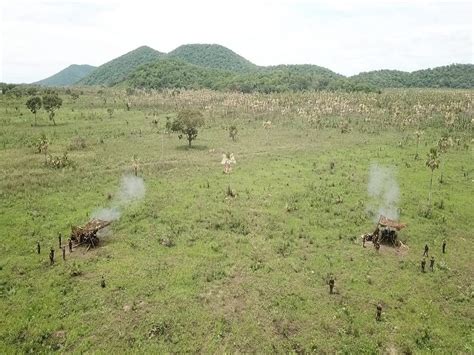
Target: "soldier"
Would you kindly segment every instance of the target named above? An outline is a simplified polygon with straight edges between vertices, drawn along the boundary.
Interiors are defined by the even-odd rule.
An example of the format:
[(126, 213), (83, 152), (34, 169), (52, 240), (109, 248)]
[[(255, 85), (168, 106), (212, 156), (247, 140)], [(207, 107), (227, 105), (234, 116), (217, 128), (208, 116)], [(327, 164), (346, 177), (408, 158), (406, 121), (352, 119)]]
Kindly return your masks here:
[(423, 256), (424, 256), (428, 257), (428, 253), (429, 249), (428, 244), (425, 244)]
[(363, 237), (363, 241), (362, 239), (363, 245), (364, 249), (365, 248), (366, 236), (364, 233)]
[(382, 310), (382, 306), (379, 302), (376, 307), (377, 308), (376, 315), (376, 319), (377, 321), (381, 321)]
[(335, 281), (333, 276), (331, 276), (329, 281), (330, 293), (331, 294), (333, 294), (334, 284), (335, 286)]
[(443, 255), (446, 251), (446, 240), (443, 240), (442, 249), (442, 250)]
[(54, 265), (54, 250), (51, 246), (49, 257), (50, 261), (50, 265)]
[(66, 259), (66, 248), (64, 245), (62, 248), (62, 256), (64, 262)]
[(37, 241), (37, 254), (40, 254), (41, 248), (40, 243), (41, 242)]
[(59, 248), (63, 247), (62, 246), (62, 239), (61, 241), (62, 238), (61, 233), (59, 233), (58, 238)]
[(421, 261), (421, 269), (424, 274), (425, 271), (426, 261), (424, 257)]
[(106, 286), (105, 280), (103, 275), (102, 274), (101, 281), (101, 287), (103, 288), (107, 287)]
[(433, 255), (430, 260), (430, 268), (433, 273), (434, 270), (434, 266), (435, 260)]
[(72, 244), (72, 240), (70, 237), (68, 243), (69, 248), (69, 252), (72, 253), (73, 246)]

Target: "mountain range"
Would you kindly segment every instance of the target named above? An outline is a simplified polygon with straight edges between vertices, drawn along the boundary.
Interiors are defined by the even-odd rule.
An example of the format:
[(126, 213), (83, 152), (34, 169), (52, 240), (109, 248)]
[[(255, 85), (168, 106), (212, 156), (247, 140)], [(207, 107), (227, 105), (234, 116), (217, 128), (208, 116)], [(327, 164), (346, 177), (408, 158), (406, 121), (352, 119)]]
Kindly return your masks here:
[(97, 67), (86, 65), (72, 65), (52, 76), (33, 84), (47, 86), (69, 86), (74, 85), (91, 86), (121, 86), (151, 89), (178, 88), (228, 90), (247, 92), (272, 92), (328, 89), (354, 91), (373, 91), (386, 88), (423, 87), (474, 88), (474, 64), (456, 64), (411, 72), (392, 70), (380, 70), (361, 73), (347, 78), (330, 70), (316, 65), (282, 65), (265, 67), (256, 65), (229, 49), (218, 44), (188, 44), (179, 47), (168, 53), (160, 52), (147, 46), (140, 47)]

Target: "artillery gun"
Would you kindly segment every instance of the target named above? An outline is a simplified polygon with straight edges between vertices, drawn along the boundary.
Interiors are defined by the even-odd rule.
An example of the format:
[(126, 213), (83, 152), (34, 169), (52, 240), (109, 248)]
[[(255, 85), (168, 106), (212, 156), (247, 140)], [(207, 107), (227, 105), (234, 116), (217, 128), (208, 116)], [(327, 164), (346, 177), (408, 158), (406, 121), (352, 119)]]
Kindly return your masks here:
[(397, 246), (397, 247), (402, 245), (401, 241), (398, 238), (398, 232), (402, 229), (406, 227), (406, 224), (400, 223), (394, 220), (388, 218), (382, 215), (380, 216), (375, 229), (373, 233), (369, 233), (362, 236), (365, 241), (371, 241), (375, 243)]
[(108, 221), (97, 219), (92, 219), (85, 225), (81, 227), (77, 226), (72, 226), (71, 236), (71, 240), (76, 243), (76, 246), (83, 245), (87, 245), (87, 251), (91, 248), (95, 248), (99, 243), (99, 239), (97, 233), (102, 229), (110, 225), (113, 221)]

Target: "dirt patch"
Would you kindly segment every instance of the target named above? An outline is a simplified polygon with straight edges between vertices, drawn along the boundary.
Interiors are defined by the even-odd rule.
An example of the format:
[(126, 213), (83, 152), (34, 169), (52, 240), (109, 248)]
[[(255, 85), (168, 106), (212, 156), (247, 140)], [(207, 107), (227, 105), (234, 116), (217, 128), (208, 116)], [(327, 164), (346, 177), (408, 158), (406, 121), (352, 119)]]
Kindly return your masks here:
[(206, 293), (200, 295), (200, 299), (211, 306), (216, 313), (222, 313), (226, 316), (234, 316), (238, 317), (247, 309), (247, 299), (245, 290), (243, 289), (244, 281), (244, 277), (241, 272), (236, 272), (236, 273), (227, 278), (219, 285), (215, 285)]
[[(383, 255), (396, 255), (400, 257), (403, 257), (407, 255), (409, 250), (408, 245), (407, 247), (404, 243), (399, 247), (394, 247), (381, 244), (378, 253), (382, 254)], [(369, 250), (373, 250), (377, 252), (372, 242), (370, 241), (366, 241), (365, 244), (365, 249)]]

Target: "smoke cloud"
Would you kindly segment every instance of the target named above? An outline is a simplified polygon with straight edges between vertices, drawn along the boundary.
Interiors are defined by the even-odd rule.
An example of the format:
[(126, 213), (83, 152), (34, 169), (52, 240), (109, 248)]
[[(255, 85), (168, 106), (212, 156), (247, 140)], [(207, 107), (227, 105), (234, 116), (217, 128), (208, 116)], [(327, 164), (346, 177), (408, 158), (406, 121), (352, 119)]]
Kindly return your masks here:
[(399, 218), (399, 210), (398, 206), (400, 194), (399, 186), (396, 180), (396, 176), (395, 169), (391, 167), (385, 167), (374, 164), (370, 168), (368, 186), (368, 193), (370, 200), (368, 207), (368, 209), (374, 216), (374, 221), (377, 221), (380, 215), (383, 215), (391, 219), (398, 220)]
[(123, 210), (131, 203), (142, 199), (145, 195), (145, 185), (143, 180), (141, 177), (131, 176), (123, 176), (121, 180), (119, 188), (115, 194), (113, 199), (111, 202), (111, 207), (98, 209), (93, 212), (91, 217), (108, 221), (119, 220)]

